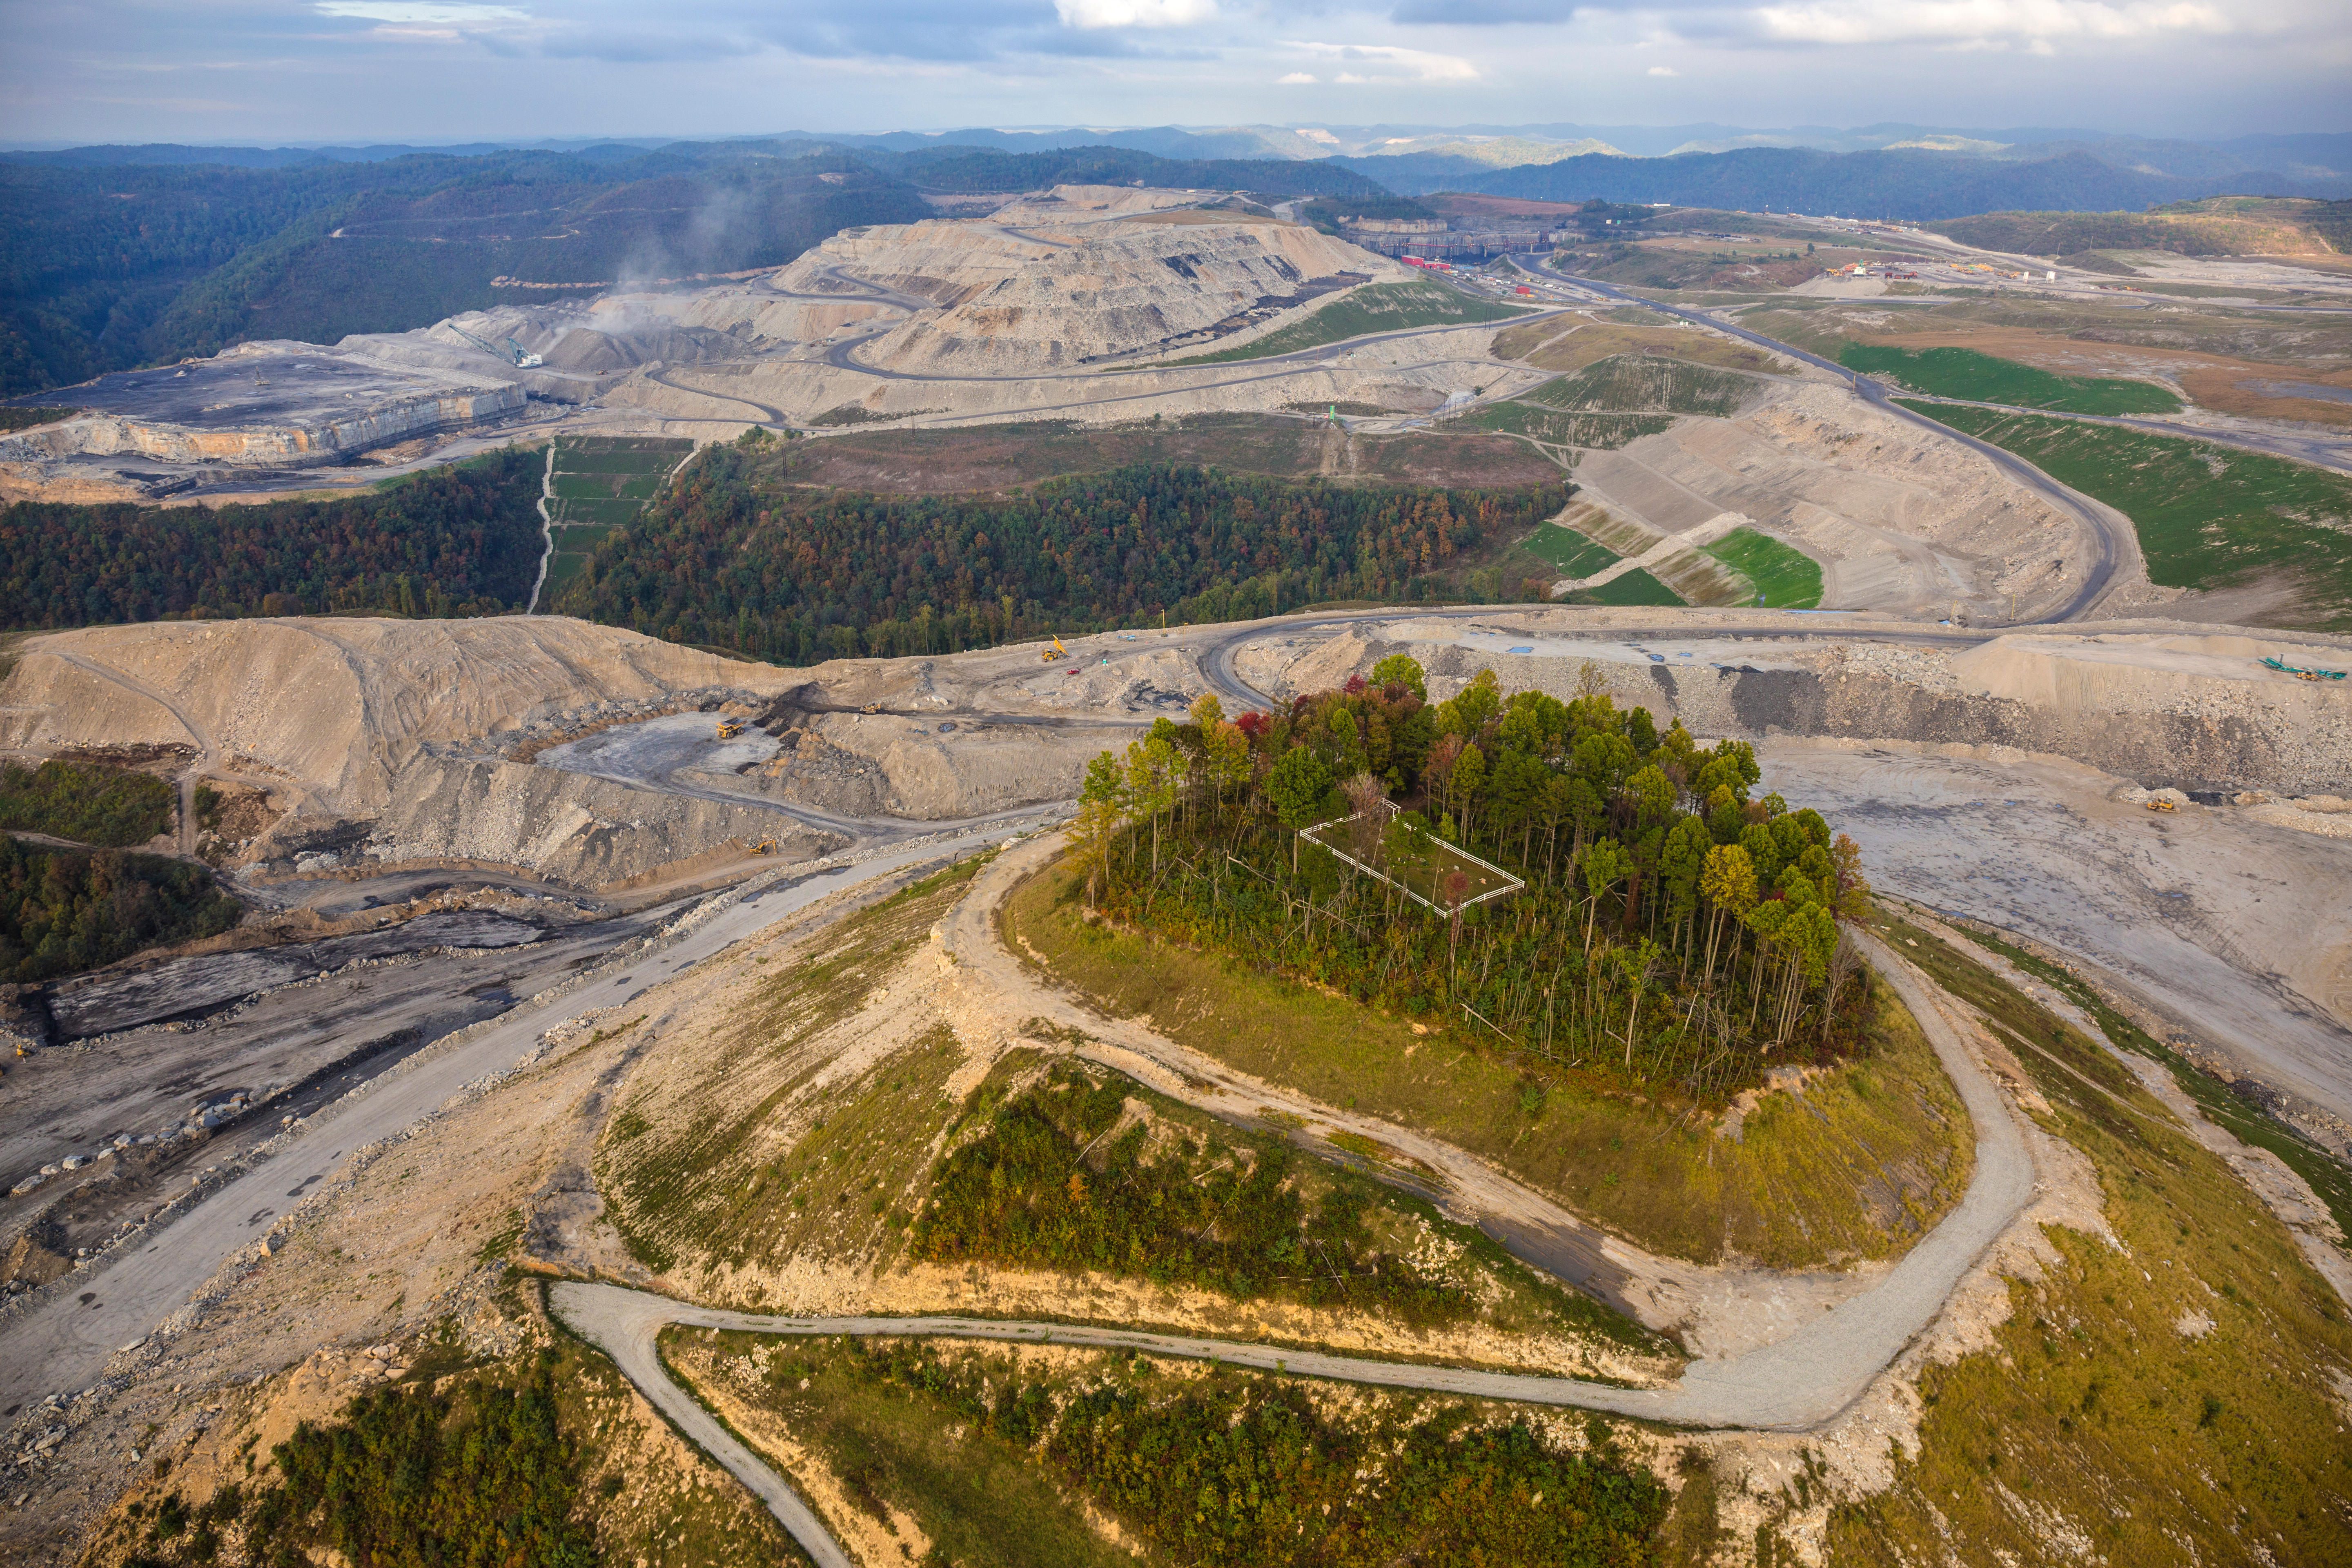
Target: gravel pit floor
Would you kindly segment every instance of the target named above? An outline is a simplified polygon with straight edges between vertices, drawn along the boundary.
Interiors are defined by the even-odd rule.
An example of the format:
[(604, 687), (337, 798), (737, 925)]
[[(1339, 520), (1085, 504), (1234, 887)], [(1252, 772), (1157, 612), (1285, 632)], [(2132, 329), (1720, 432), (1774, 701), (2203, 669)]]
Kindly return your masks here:
[(2179, 1025), (2187, 1039), (2217, 1047), (2259, 1079), (2352, 1123), (2352, 843), (2267, 825), (2241, 808), (2190, 805), (2161, 814), (2118, 795), (2126, 782), (2060, 759), (1980, 748), (1773, 739), (1758, 744), (1768, 785), (1822, 813), (1862, 845), (1866, 870), (1879, 889), (2025, 935), (2086, 959)]

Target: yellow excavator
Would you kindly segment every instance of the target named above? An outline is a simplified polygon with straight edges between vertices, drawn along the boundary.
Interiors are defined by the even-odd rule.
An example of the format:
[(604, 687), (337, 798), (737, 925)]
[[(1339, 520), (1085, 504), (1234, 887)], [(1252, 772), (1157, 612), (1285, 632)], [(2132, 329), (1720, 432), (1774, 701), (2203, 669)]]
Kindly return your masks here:
[(2166, 798), (2152, 798), (2145, 803), (2147, 809), (2151, 812), (2171, 813), (2177, 811), (2177, 803)]
[(776, 848), (776, 841), (772, 837), (767, 837), (751, 846), (750, 852), (754, 855), (763, 856), (774, 853)]
[(1041, 663), (1050, 664), (1067, 657), (1066, 650), (1058, 636), (1054, 636), (1051, 650), (1041, 650)]
[(716, 738), (721, 742), (730, 741), (739, 737), (744, 729), (744, 722), (740, 720), (721, 717), (716, 723)]

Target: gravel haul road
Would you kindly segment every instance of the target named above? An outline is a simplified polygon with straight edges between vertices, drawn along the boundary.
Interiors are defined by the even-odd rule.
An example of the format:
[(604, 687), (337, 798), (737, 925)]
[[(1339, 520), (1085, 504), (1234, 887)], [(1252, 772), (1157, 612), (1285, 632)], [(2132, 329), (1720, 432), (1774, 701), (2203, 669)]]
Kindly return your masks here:
[(455, 1047), (423, 1053), (297, 1128), (289, 1143), (251, 1169), (228, 1180), (173, 1221), (142, 1230), (0, 1321), (0, 1408), (91, 1384), (114, 1352), (143, 1341), (236, 1253), (259, 1242), (278, 1220), (330, 1181), (348, 1154), (411, 1127), (476, 1080), (510, 1067), (553, 1028), (588, 1013), (623, 1005), (654, 986), (821, 899), (918, 864), (982, 847), (1006, 829), (893, 849), (876, 858), (751, 892), (667, 942), (612, 967), (621, 970), (536, 1005), (527, 1004)]
[(656, 1352), (656, 1337), (667, 1323), (776, 1334), (934, 1337), (1112, 1349), (1210, 1361), (1339, 1381), (1591, 1409), (1685, 1426), (1809, 1430), (1834, 1419), (1937, 1316), (1961, 1279), (2032, 1200), (2037, 1180), (2032, 1159), (2011, 1111), (1937, 1006), (1932, 986), (1884, 946), (1864, 937), (1868, 958), (1913, 1010), (1970, 1113), (1978, 1136), (1974, 1173), (1961, 1204), (1874, 1286), (1841, 1302), (1785, 1338), (1740, 1355), (1690, 1363), (1677, 1385), (1633, 1390), (1592, 1382), (1331, 1355), (1287, 1348), (1110, 1328), (953, 1317), (787, 1317), (713, 1310), (609, 1284), (562, 1281), (551, 1289), (551, 1309), (573, 1331), (611, 1355), (646, 1396), (765, 1501), (788, 1531), (821, 1564), (849, 1563), (848, 1556), (781, 1475), (750, 1450), (669, 1377)]
[(2042, 625), (2084, 619), (2112, 584), (2120, 564), (2137, 558), (2137, 536), (2128, 518), (2068, 488), (2018, 456), (1894, 404), (1891, 388), (1823, 358), (1732, 321), (1647, 300), (1599, 281), (1558, 270), (1546, 258), (1525, 254), (1512, 258), (1521, 266), (1621, 302), (1726, 333), (1845, 378), (1859, 397), (1888, 414), (1978, 451), (2011, 478), (2076, 518), (2084, 526), (2095, 556), (2082, 585), (2071, 601)]

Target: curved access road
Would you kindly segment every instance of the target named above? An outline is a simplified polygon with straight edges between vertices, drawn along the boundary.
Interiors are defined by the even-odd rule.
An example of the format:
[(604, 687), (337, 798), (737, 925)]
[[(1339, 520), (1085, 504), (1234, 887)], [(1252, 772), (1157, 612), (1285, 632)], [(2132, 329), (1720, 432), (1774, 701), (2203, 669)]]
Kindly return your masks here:
[(1580, 1380), (1334, 1355), (1279, 1346), (1074, 1324), (939, 1316), (803, 1317), (752, 1314), (701, 1307), (608, 1284), (562, 1281), (551, 1289), (551, 1309), (574, 1331), (608, 1352), (646, 1397), (758, 1494), (818, 1563), (846, 1565), (852, 1561), (787, 1482), (671, 1379), (657, 1355), (656, 1335), (669, 1324), (782, 1335), (927, 1337), (1097, 1348), (1216, 1362), (1337, 1381), (1593, 1410), (1684, 1426), (1808, 1431), (1832, 1422), (1938, 1313), (1953, 1289), (2030, 1201), (2036, 1183), (2032, 1162), (2014, 1117), (1935, 1005), (1927, 983), (1876, 942), (1868, 942), (1871, 961), (1914, 1010), (1969, 1109), (1978, 1134), (1975, 1172), (1961, 1204), (1874, 1287), (1843, 1301), (1780, 1341), (1735, 1357), (1691, 1363), (1673, 1386), (1637, 1390)]
[[(1207, 641), (1195, 650), (1203, 678), (1221, 698), (1252, 709), (1271, 710), (1279, 706), (1276, 699), (1250, 685), (1236, 670), (1234, 659), (1252, 642), (1338, 627), (1404, 619), (1493, 619), (1538, 606), (1502, 605), (1420, 608), (1409, 605), (1332, 613), (1244, 623)], [(1596, 629), (1595, 640), (1807, 640), (1836, 632), (1840, 617), (1836, 612), (1778, 612), (1772, 621), (1754, 625), (1629, 626), (1612, 626)], [(2002, 634), (1997, 630), (1937, 629), (1905, 630), (1873, 628), (1857, 639), (1929, 647), (1974, 647)]]
[(194, 857), (198, 831), (194, 795), (197, 781), (217, 763), (217, 747), (208, 732), (170, 696), (105, 663), (82, 655), (45, 647), (32, 651), (55, 658), (160, 706), (195, 741), (198, 755), (177, 775), (179, 853), (184, 857)]
[(827, 896), (923, 863), (984, 847), (1001, 837), (1002, 828), (892, 849), (859, 863), (784, 877), (737, 895), (692, 929), (606, 964), (606, 972), (561, 994), (524, 1003), (479, 1032), (421, 1052), (292, 1130), (280, 1148), (191, 1203), (173, 1222), (149, 1225), (0, 1319), (0, 1408), (91, 1385), (112, 1353), (142, 1342), (234, 1256), (257, 1243), (310, 1192), (330, 1181), (349, 1153), (412, 1127), (478, 1079), (504, 1070), (534, 1048), (549, 1030), (591, 1013), (625, 1005), (651, 988)]
[(1732, 335), (1769, 351), (1832, 373), (1847, 382), (1858, 396), (1891, 416), (1978, 451), (2015, 481), (2075, 518), (2084, 525), (2093, 553), (2092, 563), (2075, 596), (2043, 625), (2084, 619), (2110, 587), (2120, 566), (2138, 558), (2137, 540), (2127, 518), (2065, 486), (2015, 454), (1896, 405), (1887, 385), (1815, 354), (1734, 322), (1695, 310), (1653, 301), (1597, 280), (1561, 271), (1547, 258), (1527, 253), (1511, 258), (1525, 269), (1557, 279), (1610, 299)]

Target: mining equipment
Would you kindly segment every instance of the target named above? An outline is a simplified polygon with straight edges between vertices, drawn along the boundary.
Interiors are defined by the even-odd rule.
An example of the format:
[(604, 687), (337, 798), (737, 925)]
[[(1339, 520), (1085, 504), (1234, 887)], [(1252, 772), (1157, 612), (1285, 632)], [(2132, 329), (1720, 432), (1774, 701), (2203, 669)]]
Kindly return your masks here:
[(2177, 803), (2168, 799), (2157, 798), (2145, 802), (2146, 809), (2151, 812), (2171, 813), (2177, 811)]
[(511, 335), (505, 339), (506, 348), (501, 348), (466, 330), (450, 323), (450, 330), (489, 354), (509, 362), (517, 368), (536, 368), (543, 363), (542, 356), (527, 352)]
[(2273, 657), (2266, 657), (2261, 661), (2264, 667), (2279, 672), (2289, 674), (2305, 681), (2343, 680), (2347, 679), (2347, 672), (2316, 668), (2305, 668), (2288, 664)]
[(862, 714), (874, 715), (882, 713), (884, 710), (883, 705), (877, 701), (866, 703), (861, 710)]
[(751, 846), (750, 852), (754, 855), (768, 855), (775, 852), (776, 843), (772, 837), (767, 837)]
[(1041, 651), (1041, 663), (1050, 664), (1059, 658), (1066, 657), (1066, 651), (1061, 640), (1056, 635), (1053, 639), (1051, 650)]
[(722, 718), (716, 722), (716, 739), (724, 742), (734, 740), (741, 734), (744, 725), (740, 720)]

